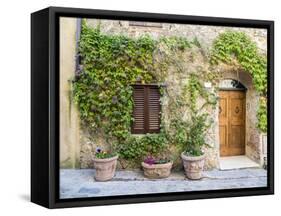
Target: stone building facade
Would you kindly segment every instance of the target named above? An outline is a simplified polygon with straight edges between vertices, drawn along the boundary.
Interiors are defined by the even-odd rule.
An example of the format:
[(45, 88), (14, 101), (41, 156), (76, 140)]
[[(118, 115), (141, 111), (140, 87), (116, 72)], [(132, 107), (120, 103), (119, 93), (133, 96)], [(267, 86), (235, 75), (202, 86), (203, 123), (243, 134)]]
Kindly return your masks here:
[[(92, 158), (96, 147), (106, 145), (101, 137), (91, 137), (88, 132), (80, 127), (79, 114), (71, 98), (71, 81), (75, 74), (75, 58), (77, 51), (77, 32), (79, 29), (76, 18), (60, 18), (60, 114), (60, 161), (61, 167), (68, 168), (85, 168), (92, 167)], [(178, 36), (185, 37), (190, 40), (197, 39), (200, 44), (200, 50), (195, 48), (193, 51), (195, 55), (193, 62), (187, 66), (187, 71), (191, 71), (199, 66), (204, 68), (208, 63), (206, 61), (213, 43), (217, 36), (225, 31), (230, 30), (245, 32), (257, 45), (261, 53), (267, 54), (267, 33), (266, 29), (241, 28), (197, 25), (140, 22), (88, 19), (86, 19), (87, 24), (93, 27), (100, 26), (102, 32), (109, 34), (123, 34), (132, 37), (138, 37), (144, 34), (148, 34), (157, 39), (163, 36)], [(230, 79), (237, 80), (243, 84), (246, 88), (245, 115), (245, 155), (262, 166), (266, 150), (266, 134), (262, 134), (257, 128), (257, 118), (256, 116), (258, 105), (259, 96), (254, 88), (250, 74), (242, 70), (238, 70), (229, 65), (221, 65), (216, 69), (222, 72), (221, 80)], [(209, 114), (214, 121), (214, 123), (210, 129), (206, 138), (211, 147), (206, 150), (207, 154), (206, 168), (219, 168), (220, 152), (219, 119), (219, 104), (215, 109), (208, 109)], [(171, 69), (168, 76), (166, 84), (170, 91), (176, 94), (182, 90), (180, 88), (185, 79), (184, 74), (179, 76)], [(217, 86), (210, 86), (208, 90), (213, 91)], [(167, 107), (166, 113), (169, 112)]]

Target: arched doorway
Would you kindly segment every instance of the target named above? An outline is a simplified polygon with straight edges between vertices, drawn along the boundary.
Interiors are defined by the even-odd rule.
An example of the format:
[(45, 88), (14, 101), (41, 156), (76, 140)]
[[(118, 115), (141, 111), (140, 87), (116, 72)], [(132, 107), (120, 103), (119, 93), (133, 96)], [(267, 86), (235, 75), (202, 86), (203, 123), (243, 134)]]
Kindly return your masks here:
[(245, 122), (246, 118), (246, 93), (247, 89), (242, 83), (236, 80), (232, 79), (225, 79), (220, 82), (219, 89), (219, 128), (220, 150), (220, 156), (230, 156), (245, 155), (245, 140), (246, 126)]

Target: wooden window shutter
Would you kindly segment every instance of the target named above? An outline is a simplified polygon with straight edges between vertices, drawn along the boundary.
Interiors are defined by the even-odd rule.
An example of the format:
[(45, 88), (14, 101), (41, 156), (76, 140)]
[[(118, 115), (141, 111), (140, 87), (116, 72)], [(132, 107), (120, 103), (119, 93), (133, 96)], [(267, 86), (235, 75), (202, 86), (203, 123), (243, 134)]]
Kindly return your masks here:
[(133, 97), (134, 101), (134, 106), (133, 115), (134, 121), (132, 127), (132, 133), (138, 134), (151, 133), (156, 133), (160, 131), (160, 113), (161, 109), (160, 100), (160, 96), (159, 87), (156, 85), (134, 85)]
[(145, 117), (144, 112), (145, 94), (145, 90), (144, 86), (134, 86), (133, 97), (134, 101), (134, 105), (133, 116), (134, 120), (132, 130), (133, 133), (145, 133)]
[(160, 107), (160, 96), (159, 87), (157, 86), (150, 86), (147, 89), (149, 93), (148, 94), (148, 129), (147, 127), (149, 133), (153, 133), (161, 131), (160, 130)]

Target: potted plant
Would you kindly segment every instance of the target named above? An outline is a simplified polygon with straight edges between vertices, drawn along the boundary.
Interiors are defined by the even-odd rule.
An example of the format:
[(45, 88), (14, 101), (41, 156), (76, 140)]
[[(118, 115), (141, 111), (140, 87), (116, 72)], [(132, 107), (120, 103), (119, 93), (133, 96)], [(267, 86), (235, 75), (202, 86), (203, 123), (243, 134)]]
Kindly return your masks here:
[(95, 174), (95, 180), (98, 181), (107, 181), (113, 178), (114, 177), (117, 163), (118, 156), (116, 153), (112, 153), (104, 151), (101, 148), (97, 147), (95, 155), (93, 159), (93, 164), (96, 171)]
[(203, 150), (203, 146), (206, 146), (205, 137), (207, 130), (210, 126), (211, 125), (207, 123), (207, 114), (196, 114), (192, 115), (191, 120), (187, 129), (187, 134), (185, 142), (185, 148), (181, 155), (185, 172), (185, 174), (188, 178), (194, 180), (203, 178), (202, 177), (202, 173), (206, 156)]
[(167, 178), (170, 174), (173, 163), (171, 160), (164, 158), (154, 158), (151, 156), (150, 156), (146, 158), (145, 159), (141, 164), (144, 172), (144, 175), (148, 178), (152, 178), (156, 179), (161, 178)]
[(216, 108), (217, 98), (213, 92), (205, 88), (201, 82), (198, 74), (191, 73), (184, 89), (181, 94), (174, 98), (171, 102), (174, 107), (181, 107), (180, 111), (173, 114), (173, 118), (170, 119), (169, 132), (169, 138), (172, 143), (176, 144), (179, 150), (187, 178), (192, 179), (201, 179), (206, 155), (204, 154), (203, 147), (208, 146), (205, 141), (206, 134), (213, 121), (208, 115), (207, 107)]

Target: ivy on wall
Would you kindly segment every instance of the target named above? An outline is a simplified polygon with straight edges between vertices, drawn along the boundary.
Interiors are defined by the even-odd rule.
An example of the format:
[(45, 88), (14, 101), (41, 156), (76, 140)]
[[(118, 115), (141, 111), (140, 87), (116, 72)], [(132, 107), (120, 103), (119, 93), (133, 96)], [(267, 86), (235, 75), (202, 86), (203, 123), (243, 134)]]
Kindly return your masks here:
[(267, 60), (265, 55), (260, 54), (256, 45), (246, 34), (242, 32), (232, 31), (226, 31), (218, 36), (213, 45), (211, 56), (211, 64), (218, 64), (219, 62), (223, 62), (229, 64), (234, 63), (232, 62), (237, 61), (240, 66), (251, 75), (253, 80), (253, 84), (256, 90), (260, 95), (259, 107), (257, 112), (258, 122), (257, 127), (263, 132), (267, 132), (267, 108), (266, 104), (267, 86)]
[(167, 142), (165, 131), (162, 130), (160, 134), (148, 134), (140, 137), (130, 135), (131, 125), (133, 120), (132, 116), (133, 106), (132, 89), (131, 85), (139, 81), (143, 83), (158, 83), (162, 81), (169, 66), (170, 60), (169, 55), (159, 51), (164, 47), (173, 52), (181, 52), (190, 47), (191, 45), (186, 39), (178, 37), (162, 38), (155, 40), (147, 34), (137, 38), (133, 38), (122, 35), (112, 35), (102, 33), (99, 26), (96, 28), (89, 27), (83, 20), (79, 51), (81, 55), (83, 68), (73, 81), (74, 91), (74, 99), (78, 105), (81, 119), (86, 126), (93, 133), (100, 133), (104, 134), (107, 141), (114, 148), (111, 150), (118, 151), (121, 158), (130, 159), (135, 159), (140, 158), (148, 154), (155, 154), (164, 150)]
[(135, 40), (121, 35), (106, 35), (101, 33), (99, 28), (89, 28), (84, 21), (82, 26), (82, 30), (80, 44), (80, 52), (82, 59), (83, 71), (74, 79), (74, 99), (78, 102), (81, 118), (82, 120), (86, 121), (91, 129), (97, 132), (101, 129), (108, 135), (119, 138), (126, 138), (132, 121), (131, 114), (133, 104), (132, 97), (132, 89), (131, 84), (135, 82), (140, 77), (145, 82), (152, 82), (153, 78), (150, 72), (152, 65), (152, 55), (155, 48), (155, 41), (146, 35)]
[(258, 123), (258, 127), (262, 132), (266, 133), (267, 131), (267, 99), (265, 97), (261, 97), (259, 101), (259, 105), (257, 113), (257, 116), (259, 120)]
[[(196, 113), (201, 111), (205, 106), (210, 105), (211, 105), (213, 109), (217, 103), (217, 99), (214, 93), (207, 91), (206, 90), (202, 84), (202, 78), (200, 78), (200, 76), (194, 73), (190, 74), (188, 83), (186, 86), (185, 91), (185, 95), (187, 95), (189, 97), (187, 101), (189, 102), (190, 109), (191, 113)], [(205, 100), (205, 104), (204, 102), (198, 110), (197, 105), (198, 98), (202, 98)]]

